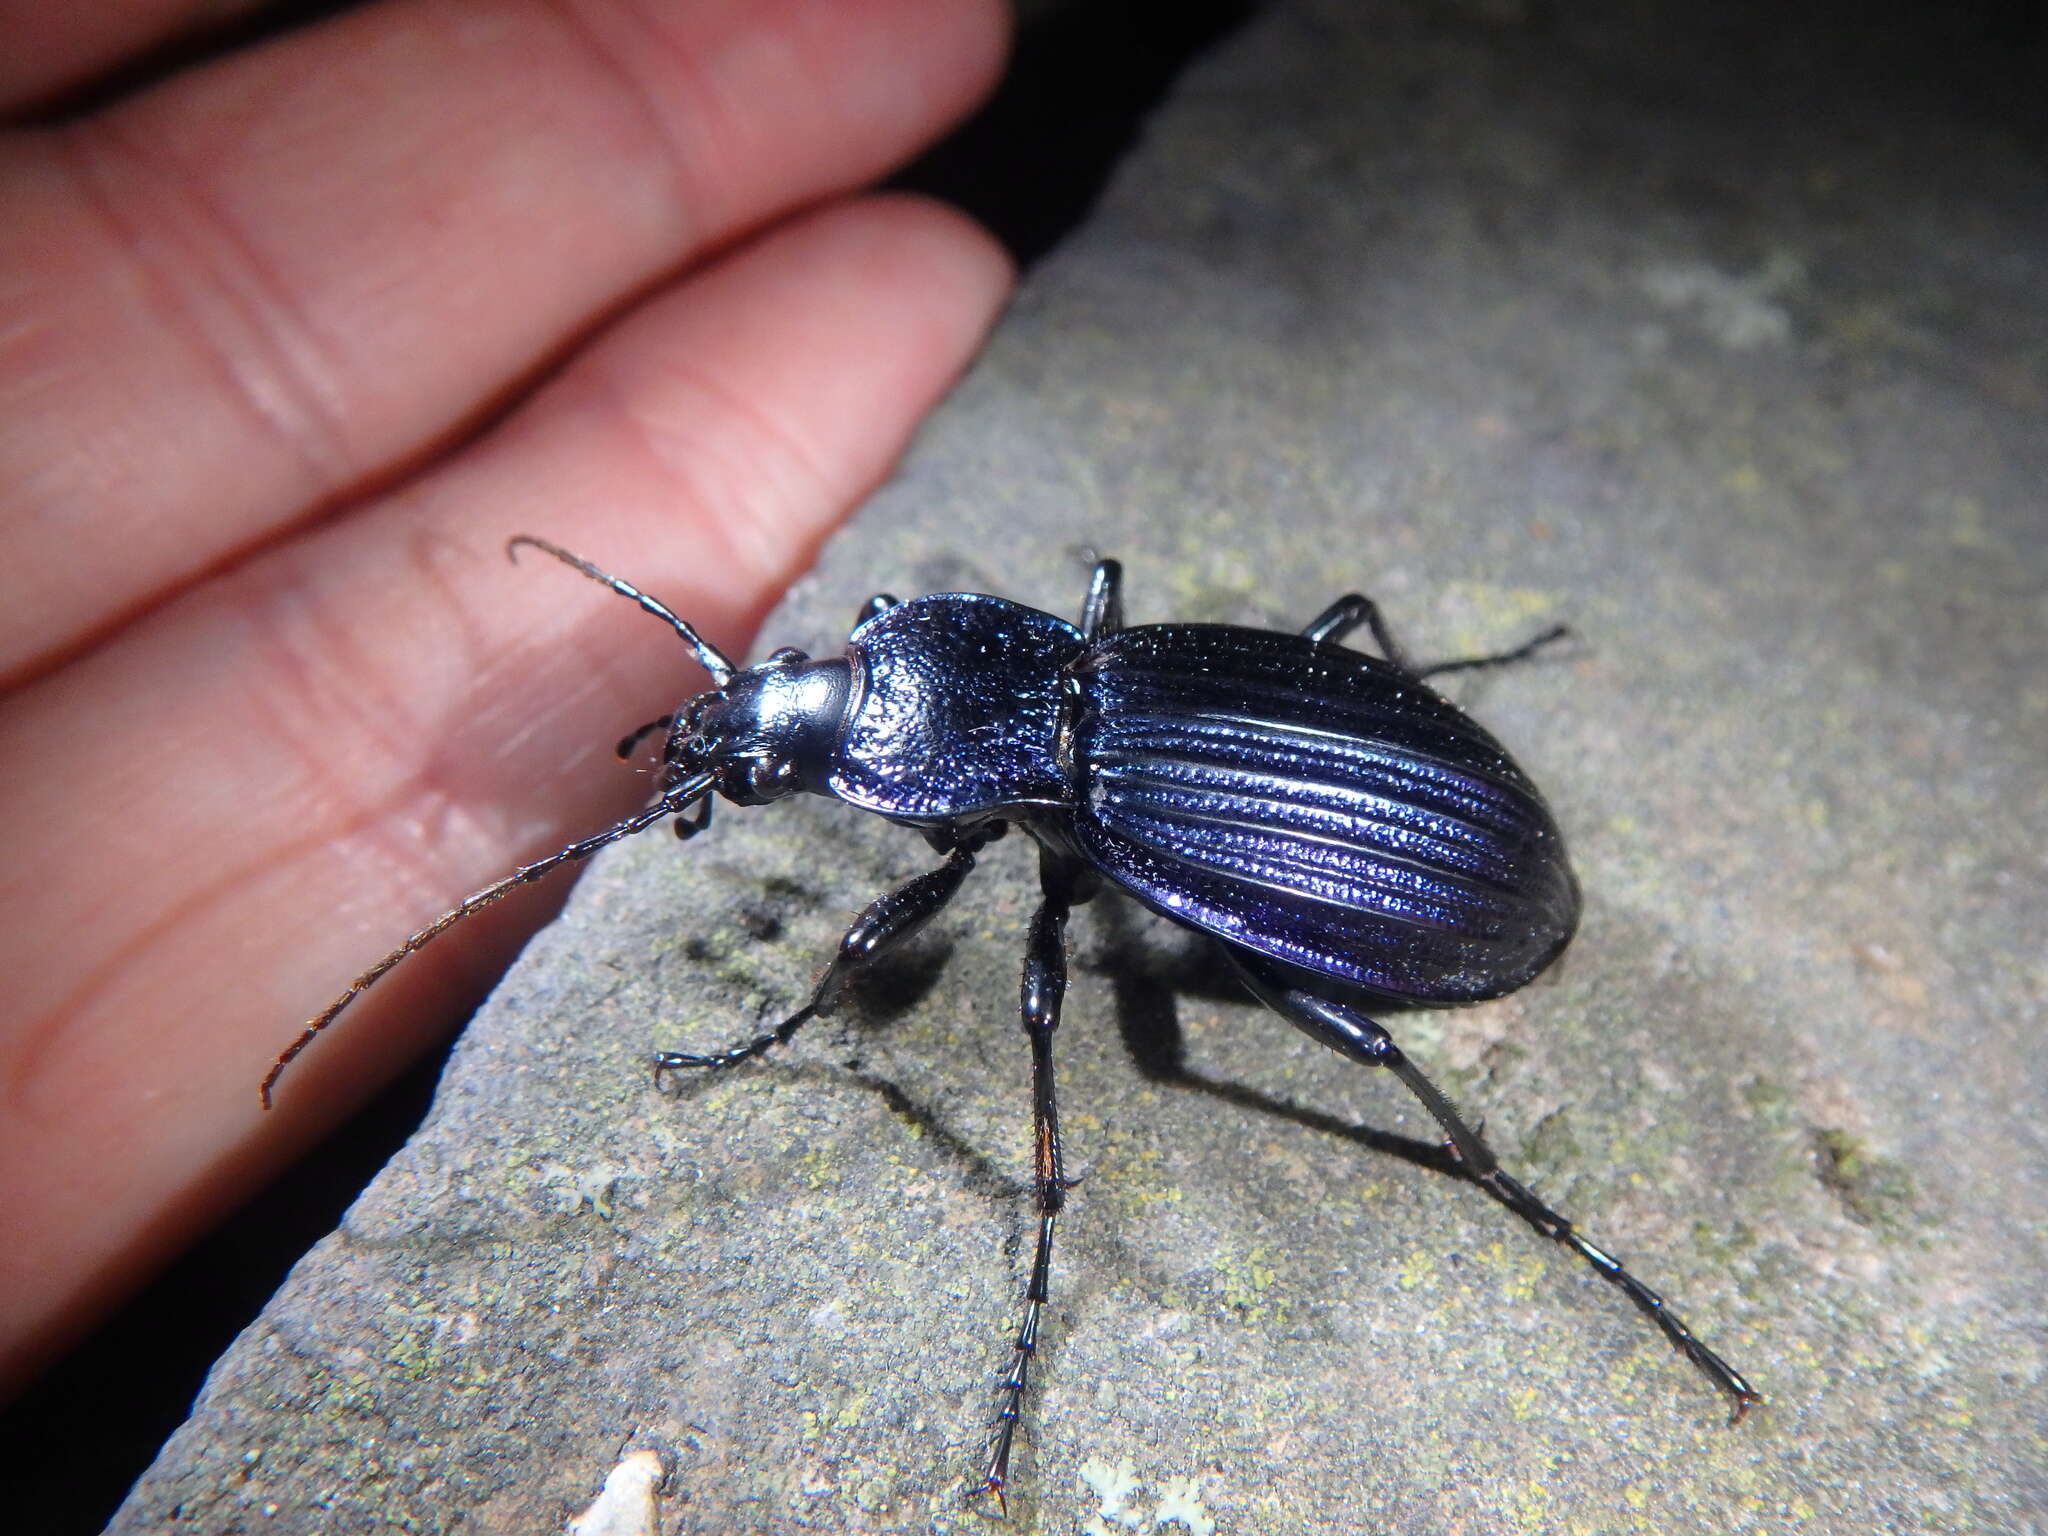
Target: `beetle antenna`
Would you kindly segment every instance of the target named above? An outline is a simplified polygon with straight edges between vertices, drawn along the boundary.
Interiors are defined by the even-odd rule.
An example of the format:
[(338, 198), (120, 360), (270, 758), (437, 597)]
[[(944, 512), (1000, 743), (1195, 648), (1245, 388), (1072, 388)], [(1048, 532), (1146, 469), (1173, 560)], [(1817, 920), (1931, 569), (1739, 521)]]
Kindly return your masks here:
[(300, 1035), (277, 1058), (260, 1086), (262, 1108), (271, 1108), (273, 1088), (291, 1062), (359, 996), (401, 962), (457, 923), (520, 887), (540, 879), (564, 863), (584, 860), (606, 845), (645, 830), (666, 816), (680, 813), (709, 796), (715, 781), (713, 775), (699, 774), (675, 786), (653, 804), (601, 832), (572, 843), (467, 896), (453, 908), (410, 937), (359, 976), (318, 1015), (309, 1021)]
[(516, 550), (523, 545), (541, 550), (636, 603), (642, 608), (670, 625), (683, 639), (718, 686), (724, 687), (738, 670), (727, 658), (664, 604), (633, 586), (558, 546), (534, 536), (518, 535), (507, 541), (507, 556), (516, 562)]

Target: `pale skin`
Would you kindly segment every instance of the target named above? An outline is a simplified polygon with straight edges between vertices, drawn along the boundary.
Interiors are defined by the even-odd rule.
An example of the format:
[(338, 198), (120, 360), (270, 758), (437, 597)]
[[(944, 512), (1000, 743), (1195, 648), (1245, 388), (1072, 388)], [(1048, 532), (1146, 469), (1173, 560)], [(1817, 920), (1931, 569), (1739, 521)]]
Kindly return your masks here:
[[(10, 1391), (459, 1017), (563, 894), (557, 886), (506, 902), (408, 963), (293, 1068), (265, 1116), (255, 1090), (276, 1050), (368, 961), (469, 890), (628, 811), (648, 786), (610, 760), (620, 732), (705, 685), (638, 611), (545, 560), (507, 566), (505, 539), (532, 532), (631, 576), (734, 655), (828, 531), (879, 481), (978, 344), (1011, 283), (1003, 254), (960, 216), (914, 199), (857, 194), (964, 114), (994, 82), (1005, 42), (1001, 9), (979, 0), (389, 0), (173, 76), (61, 127), (14, 128), (0, 155), (0, 848), (0, 1391)], [(0, 98), (17, 116), (223, 6), (164, 0), (88, 7), (0, 0)]]

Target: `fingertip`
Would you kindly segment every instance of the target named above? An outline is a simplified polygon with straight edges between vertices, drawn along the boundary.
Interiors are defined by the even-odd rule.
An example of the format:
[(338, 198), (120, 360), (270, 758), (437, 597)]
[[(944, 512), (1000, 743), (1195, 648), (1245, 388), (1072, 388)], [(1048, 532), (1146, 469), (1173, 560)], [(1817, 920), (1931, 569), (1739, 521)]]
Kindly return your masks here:
[(893, 282), (923, 297), (923, 306), (937, 319), (954, 321), (961, 329), (962, 345), (970, 347), (977, 343), (1007, 302), (1018, 278), (1015, 262), (994, 235), (961, 209), (920, 193), (888, 192), (860, 197), (836, 211), (844, 238), (867, 246), (865, 251), (848, 253), (875, 278)]
[(1014, 12), (1007, 0), (936, 0), (936, 7), (945, 17), (947, 24), (955, 28), (953, 45), (957, 50), (954, 76), (962, 92), (958, 99), (948, 104), (948, 116), (964, 115), (993, 92), (1009, 61), (1014, 35)]

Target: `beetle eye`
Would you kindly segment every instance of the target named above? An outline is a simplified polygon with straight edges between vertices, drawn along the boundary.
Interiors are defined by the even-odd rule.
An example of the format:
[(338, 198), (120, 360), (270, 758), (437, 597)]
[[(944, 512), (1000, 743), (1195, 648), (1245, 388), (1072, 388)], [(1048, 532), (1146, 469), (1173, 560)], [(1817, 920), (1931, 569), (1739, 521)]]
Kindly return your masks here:
[(743, 776), (749, 796), (763, 801), (779, 798), (796, 790), (798, 776), (795, 764), (787, 759), (775, 758), (757, 758), (748, 762)]

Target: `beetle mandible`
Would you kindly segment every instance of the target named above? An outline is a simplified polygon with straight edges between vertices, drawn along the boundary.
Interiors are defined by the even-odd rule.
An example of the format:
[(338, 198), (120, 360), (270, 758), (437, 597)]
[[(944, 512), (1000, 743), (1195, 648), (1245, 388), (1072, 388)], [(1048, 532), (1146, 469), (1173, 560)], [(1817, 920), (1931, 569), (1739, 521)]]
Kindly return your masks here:
[[(859, 969), (909, 940), (954, 897), (983, 849), (1016, 825), (1039, 844), (1042, 899), (1028, 930), (1019, 1008), (1032, 1056), (1037, 1242), (977, 1490), (1003, 1498), (1047, 1298), (1055, 1226), (1066, 1196), (1051, 1050), (1066, 985), (1068, 911), (1110, 884), (1167, 918), (1215, 938), (1251, 993), (1340, 1055), (1392, 1071), (1441, 1127), (1458, 1169), (1538, 1232), (1578, 1252), (1731, 1400), (1734, 1423), (1763, 1398), (1653, 1291), (1501, 1168), (1486, 1143), (1366, 1010), (1376, 1005), (1451, 1006), (1500, 997), (1528, 983), (1564, 950), (1576, 927), (1580, 898), (1556, 824), (1533, 783), (1484, 729), (1426, 685), (1428, 677), (1520, 661), (1567, 632), (1558, 625), (1509, 652), (1415, 667), (1368, 598), (1343, 596), (1297, 634), (1212, 624), (1123, 625), (1119, 565), (1096, 564), (1079, 623), (976, 593), (869, 599), (841, 657), (817, 660), (789, 647), (740, 670), (659, 601), (549, 542), (521, 535), (507, 549), (537, 548), (634, 602), (675, 629), (716, 685), (621, 741), (620, 757), (663, 731), (661, 792), (649, 807), (477, 891), (366, 970), (280, 1054), (260, 1088), (265, 1107), (285, 1067), (369, 985), (455, 923), (515, 889), (668, 817), (685, 840), (708, 827), (714, 796), (753, 806), (805, 791), (839, 799), (922, 833), (944, 862), (873, 901), (854, 921), (806, 1003), (775, 1028), (715, 1054), (659, 1053), (656, 1073), (730, 1068), (787, 1041), (809, 1020), (832, 1013)], [(1340, 644), (1364, 626), (1382, 653), (1373, 657)]]

